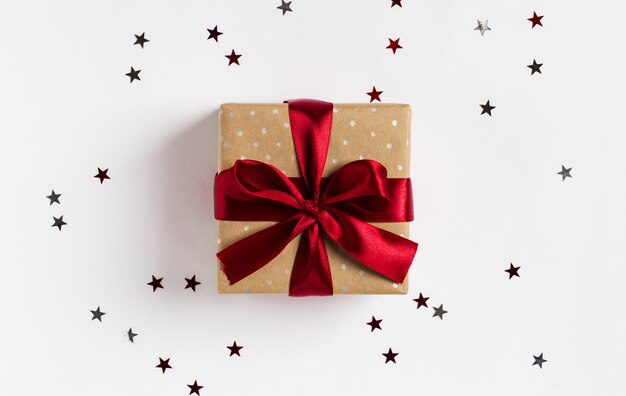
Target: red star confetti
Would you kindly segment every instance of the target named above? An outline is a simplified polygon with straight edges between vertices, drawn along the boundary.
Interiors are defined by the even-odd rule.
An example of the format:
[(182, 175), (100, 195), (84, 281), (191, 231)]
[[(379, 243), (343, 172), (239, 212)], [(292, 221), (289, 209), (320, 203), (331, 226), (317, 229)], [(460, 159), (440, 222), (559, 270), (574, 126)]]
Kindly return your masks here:
[(390, 49), (394, 52), (392, 53), (395, 54), (397, 49), (402, 49), (403, 47), (399, 45), (399, 42), (400, 38), (393, 40), (389, 38), (389, 44), (386, 48), (386, 49)]
[(418, 309), (423, 306), (427, 308), (428, 308), (427, 301), (430, 297), (424, 297), (421, 292), (418, 297), (417, 299), (413, 299), (418, 305), (417, 304), (417, 309)]
[(94, 178), (98, 178), (102, 184), (105, 179), (110, 179), (110, 178), (107, 173), (108, 173), (108, 168), (104, 170), (98, 168), (98, 174), (94, 176)]
[(218, 31), (218, 26), (216, 25), (213, 29), (209, 29), (207, 28), (208, 33), (209, 31), (209, 38), (208, 36), (207, 40), (214, 39), (217, 43), (219, 35), (222, 35), (223, 33)]
[(190, 288), (195, 292), (196, 290), (196, 286), (202, 284), (199, 282), (195, 280), (196, 276), (194, 275), (193, 274), (192, 278), (185, 278), (187, 284), (185, 287), (185, 289)]
[(387, 353), (384, 353), (381, 355), (385, 356), (385, 364), (391, 361), (391, 362), (396, 363), (395, 358), (399, 353), (394, 353), (390, 347)]
[(520, 277), (520, 274), (519, 276), (518, 272), (521, 267), (514, 267), (512, 263), (510, 263), (510, 268), (505, 270), (503, 270), (509, 274), (509, 279), (510, 279), (514, 276)]
[(239, 352), (244, 347), (242, 346), (238, 346), (236, 342), (237, 341), (234, 341), (232, 346), (227, 346), (227, 347), (230, 351), (230, 355), (228, 356), (232, 356), (236, 354), (237, 356), (241, 356)]
[(152, 277), (152, 281), (146, 284), (152, 286), (154, 292), (159, 288), (163, 288), (162, 284), (161, 283), (163, 279), (164, 278), (159, 278), (157, 279), (153, 274)]
[(240, 65), (238, 59), (243, 55), (241, 54), (236, 54), (233, 48), (230, 55), (225, 55), (225, 57), (227, 57), (229, 61), (228, 65), (230, 66), (230, 65), (234, 63), (238, 65)]
[(376, 100), (380, 102), (381, 101), (380, 96), (383, 92), (384, 91), (377, 91), (375, 87), (376, 86), (373, 86), (372, 91), (367, 93), (370, 97), (370, 103)]
[(541, 19), (545, 16), (539, 16), (535, 13), (537, 12), (533, 12), (533, 17), (527, 19), (527, 20), (532, 22), (532, 27), (530, 28), (534, 28), (536, 25), (543, 26), (541, 22)]
[(380, 324), (382, 321), (382, 319), (378, 319), (378, 321), (373, 315), (372, 318), (370, 322), (366, 323), (368, 325), (371, 327), (371, 331), (372, 333), (375, 329), (379, 329), (382, 330)]
[(403, 0), (391, 0), (391, 8), (392, 8), (397, 5), (397, 6), (402, 7), (401, 1)]
[(169, 358), (165, 360), (159, 357), (159, 359), (160, 363), (155, 367), (157, 368), (161, 368), (163, 373), (165, 373), (166, 369), (172, 369), (172, 368), (169, 363), (170, 358)]
[(200, 395), (200, 389), (204, 387), (202, 386), (197, 384), (197, 380), (195, 380), (193, 385), (186, 385), (190, 388), (190, 392), (189, 395), (195, 394)]

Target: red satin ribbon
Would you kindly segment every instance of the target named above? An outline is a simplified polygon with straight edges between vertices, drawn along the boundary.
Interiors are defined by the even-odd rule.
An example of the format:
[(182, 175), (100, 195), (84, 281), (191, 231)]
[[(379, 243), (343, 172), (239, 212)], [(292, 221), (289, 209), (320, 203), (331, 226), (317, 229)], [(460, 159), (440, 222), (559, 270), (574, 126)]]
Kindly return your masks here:
[(291, 130), (302, 178), (289, 178), (271, 164), (253, 160), (237, 160), (232, 167), (215, 175), (214, 193), (215, 203), (215, 219), (222, 220), (276, 221), (278, 223), (238, 241), (217, 253), (229, 282), (233, 284), (255, 272), (276, 257), (295, 236), (302, 234), (291, 274), (289, 296), (333, 295), (332, 279), (323, 234), (328, 237), (361, 263), (380, 274), (399, 283), (404, 281), (417, 249), (416, 243), (391, 232), (376, 227), (366, 222), (405, 222), (413, 220), (412, 192), (410, 178), (387, 178), (386, 168), (375, 160), (359, 160), (348, 163), (328, 178), (322, 178), (330, 139), (333, 103), (304, 99), (288, 101)]

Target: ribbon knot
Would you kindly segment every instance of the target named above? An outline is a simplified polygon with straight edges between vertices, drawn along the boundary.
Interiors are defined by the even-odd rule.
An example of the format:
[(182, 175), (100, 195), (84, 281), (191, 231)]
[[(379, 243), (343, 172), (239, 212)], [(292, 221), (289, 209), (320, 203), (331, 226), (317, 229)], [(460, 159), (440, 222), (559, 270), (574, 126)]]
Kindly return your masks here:
[(278, 223), (235, 242), (216, 254), (231, 285), (250, 275), (270, 262), (297, 236), (301, 236), (291, 273), (289, 296), (333, 295), (332, 278), (324, 239), (325, 235), (358, 261), (381, 275), (399, 283), (404, 281), (417, 249), (417, 244), (396, 234), (374, 226), (367, 222), (404, 222), (413, 220), (411, 183), (409, 178), (388, 178), (386, 168), (375, 160), (359, 160), (348, 163), (328, 178), (322, 178), (332, 126), (332, 103), (309, 100), (288, 101), (292, 134), (302, 178), (289, 178), (273, 165), (253, 160), (236, 160), (233, 166), (216, 175), (214, 188), (216, 220), (274, 221)]

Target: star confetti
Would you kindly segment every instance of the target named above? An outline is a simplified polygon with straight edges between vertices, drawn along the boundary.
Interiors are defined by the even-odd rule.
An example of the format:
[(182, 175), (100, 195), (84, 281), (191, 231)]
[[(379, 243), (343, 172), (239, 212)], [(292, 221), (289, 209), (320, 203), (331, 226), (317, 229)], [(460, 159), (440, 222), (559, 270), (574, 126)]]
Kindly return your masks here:
[(134, 337), (138, 335), (137, 333), (133, 333), (132, 328), (130, 328), (127, 333), (129, 341), (132, 343), (134, 343)]
[(488, 20), (484, 20), (484, 21), (477, 20), (477, 27), (473, 30), (479, 30), (482, 36), (484, 35), (485, 31), (490, 31), (491, 29), (488, 25)]
[(543, 358), (543, 353), (542, 353), (538, 356), (534, 356), (533, 354), (534, 361), (532, 365), (538, 365), (541, 369), (543, 364), (544, 363), (548, 361)]
[(207, 28), (208, 33), (209, 31), (209, 38), (208, 36), (207, 40), (214, 39), (217, 43), (219, 35), (222, 35), (223, 33), (218, 31), (218, 26), (216, 25), (213, 29), (209, 29)]
[(102, 322), (102, 316), (106, 314), (107, 313), (101, 312), (99, 305), (96, 310), (90, 310), (90, 311), (92, 314), (92, 320), (96, 319)]
[(202, 389), (204, 387), (200, 385), (199, 386), (196, 379), (194, 382), (194, 384), (190, 385), (186, 385), (190, 388), (190, 392), (189, 395), (191, 395), (194, 393), (198, 395), (200, 395), (200, 389)]
[(572, 178), (570, 172), (572, 168), (565, 168), (562, 164), (562, 170), (559, 172), (556, 173), (562, 176), (562, 181), (563, 181), (568, 177)]
[(240, 65), (238, 59), (243, 55), (241, 54), (236, 54), (233, 48), (230, 55), (225, 55), (225, 57), (227, 57), (229, 61), (228, 65), (230, 66), (230, 65), (234, 63), (238, 65)]
[(527, 19), (527, 20), (532, 22), (532, 27), (530, 28), (534, 28), (536, 25), (543, 26), (541, 20), (544, 16), (539, 16), (535, 13), (537, 12), (533, 12), (533, 17)]
[(432, 317), (440, 317), (441, 320), (443, 320), (443, 315), (449, 312), (443, 309), (443, 304), (442, 304), (438, 307), (433, 307), (433, 308), (435, 312)]
[(53, 223), (52, 227), (58, 227), (59, 231), (61, 231), (62, 226), (67, 224), (67, 223), (63, 221), (63, 215), (62, 215), (58, 218), (57, 218), (53, 216), (54, 223)]
[(152, 286), (154, 292), (159, 288), (163, 288), (162, 284), (161, 283), (163, 279), (164, 278), (159, 278), (157, 279), (153, 274), (152, 277), (152, 281), (146, 284)]
[(509, 279), (510, 279), (514, 276), (520, 277), (519, 273), (518, 272), (521, 267), (515, 267), (511, 262), (510, 264), (510, 268), (505, 270), (503, 270), (509, 274)]
[(51, 195), (47, 196), (46, 199), (47, 197), (50, 201), (50, 205), (52, 205), (53, 203), (57, 203), (60, 204), (59, 197), (63, 194), (55, 194), (54, 190), (52, 190)]
[(388, 37), (389, 43), (389, 44), (386, 48), (386, 49), (390, 49), (394, 52), (392, 53), (395, 54), (397, 49), (402, 49), (403, 47), (399, 45), (399, 42), (400, 38), (393, 40), (389, 38)]
[(282, 15), (284, 15), (288, 12), (293, 12), (290, 7), (290, 6), (292, 2), (286, 2), (283, 0), (281, 0), (281, 5), (276, 8), (282, 10)]
[(145, 43), (151, 41), (145, 38), (145, 32), (140, 35), (135, 35), (136, 40), (134, 44), (132, 45), (136, 45), (139, 44), (143, 49)]
[(110, 178), (107, 173), (108, 173), (108, 168), (104, 170), (98, 168), (98, 174), (93, 177), (99, 179), (101, 184), (102, 184), (105, 179), (110, 179)]
[(195, 277), (197, 276), (193, 275), (192, 278), (185, 278), (187, 284), (185, 287), (185, 289), (190, 288), (195, 292), (196, 290), (196, 286), (201, 284), (200, 282), (196, 281)]
[(398, 6), (402, 8), (402, 6), (401, 1), (403, 0), (391, 0), (391, 8), (392, 8), (397, 5)]
[(237, 356), (241, 356), (239, 352), (244, 347), (242, 346), (238, 346), (236, 342), (237, 341), (234, 341), (232, 346), (227, 346), (227, 347), (230, 351), (230, 355), (228, 356), (232, 356), (236, 354)]
[(413, 299), (418, 305), (417, 304), (417, 309), (418, 309), (423, 306), (427, 308), (428, 308), (427, 301), (430, 297), (424, 297), (421, 292), (418, 297), (417, 299)]
[(391, 361), (391, 362), (396, 363), (395, 358), (399, 353), (394, 353), (390, 347), (387, 353), (382, 353), (383, 356), (385, 356), (385, 364)]
[(384, 91), (377, 91), (375, 87), (376, 86), (373, 86), (372, 91), (367, 93), (370, 97), (370, 103), (376, 100), (380, 102), (381, 101), (380, 96), (383, 92)]
[(382, 330), (380, 324), (382, 321), (382, 319), (377, 320), (373, 315), (371, 321), (366, 324), (371, 327), (371, 331), (372, 333), (375, 329), (379, 329)]
[(543, 64), (541, 63), (537, 63), (535, 59), (533, 59), (533, 61), (532, 65), (527, 65), (527, 67), (531, 69), (531, 75), (535, 74), (536, 73), (542, 74), (540, 69)]
[(171, 358), (169, 358), (165, 360), (159, 357), (159, 364), (155, 367), (157, 368), (161, 368), (163, 373), (165, 373), (166, 369), (172, 369), (172, 368), (169, 363), (170, 359)]
[(141, 70), (135, 70), (132, 66), (130, 72), (125, 74), (126, 76), (130, 77), (130, 83), (131, 83), (135, 80), (141, 80), (139, 76), (139, 72), (140, 74)]
[(496, 108), (495, 106), (491, 106), (490, 103), (489, 99), (483, 106), (483, 104), (479, 104), (482, 109), (481, 115), (483, 114), (487, 114), (490, 116), (492, 116), (491, 111)]

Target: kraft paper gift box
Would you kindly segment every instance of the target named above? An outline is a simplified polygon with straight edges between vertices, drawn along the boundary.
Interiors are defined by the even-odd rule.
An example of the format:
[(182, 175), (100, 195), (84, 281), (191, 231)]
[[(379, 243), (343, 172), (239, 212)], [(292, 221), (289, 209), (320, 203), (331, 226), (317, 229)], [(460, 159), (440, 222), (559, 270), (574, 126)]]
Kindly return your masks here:
[[(410, 106), (405, 104), (334, 104), (330, 142), (323, 177), (330, 176), (348, 162), (361, 159), (374, 159), (386, 167), (389, 178), (410, 178), (410, 129), (411, 113)], [(289, 177), (301, 177), (290, 128), (288, 104), (256, 104), (229, 103), (221, 105), (219, 113), (218, 172), (231, 167), (237, 159), (252, 159), (272, 164)], [(326, 243), (335, 294), (406, 294), (408, 290), (408, 276), (401, 285), (371, 270), (350, 256), (326, 237)], [(218, 258), (218, 292), (223, 293), (260, 293), (287, 294), (289, 290), (290, 274), (300, 237), (298, 236), (276, 257), (266, 265), (241, 281), (231, 285), (223, 271), (221, 263)], [(241, 239), (276, 223), (271, 221), (223, 221), (217, 220), (217, 252)], [(409, 238), (409, 222), (374, 222), (375, 226)]]

